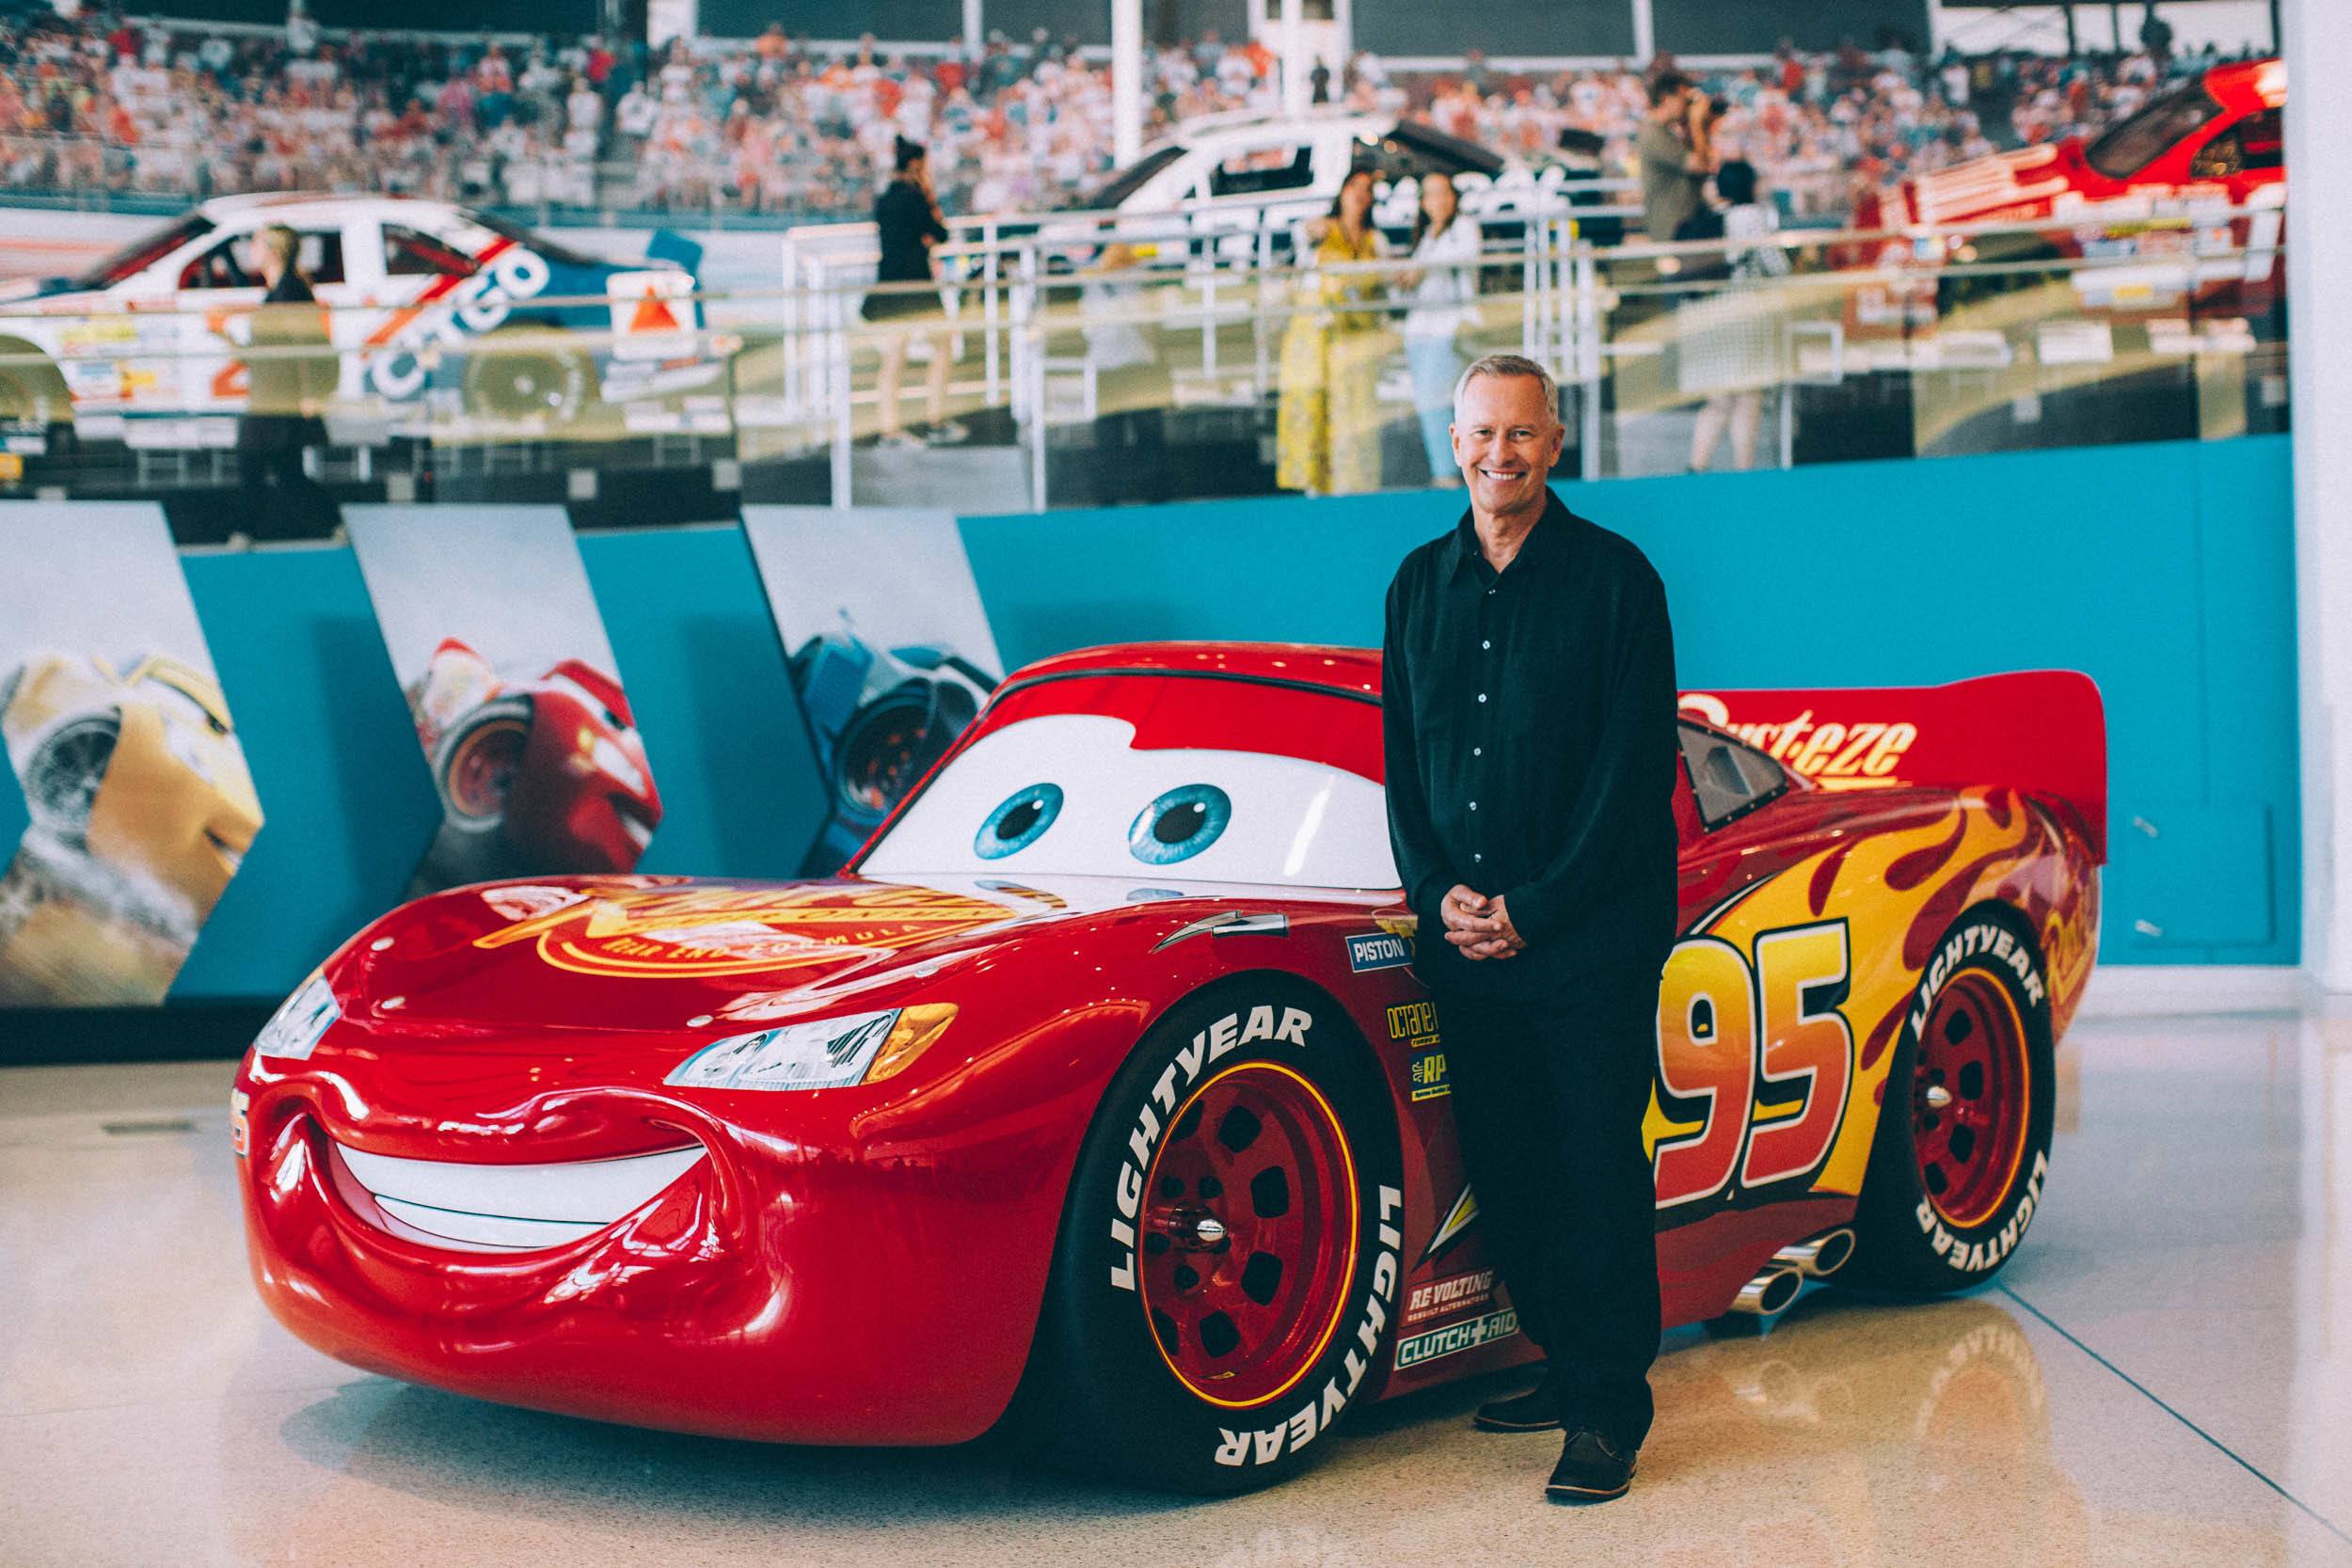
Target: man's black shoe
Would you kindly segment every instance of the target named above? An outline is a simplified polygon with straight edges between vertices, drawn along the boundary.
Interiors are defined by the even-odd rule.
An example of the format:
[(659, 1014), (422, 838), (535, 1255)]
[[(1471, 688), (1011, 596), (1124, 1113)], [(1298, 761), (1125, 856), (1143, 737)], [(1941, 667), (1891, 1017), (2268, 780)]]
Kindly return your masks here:
[(1562, 1424), (1555, 1397), (1548, 1385), (1520, 1395), (1488, 1402), (1479, 1406), (1473, 1418), (1473, 1425), (1480, 1430), (1509, 1433), (1527, 1433), (1558, 1430)]
[(1549, 1499), (1558, 1502), (1575, 1504), (1606, 1501), (1622, 1496), (1629, 1490), (1637, 1460), (1633, 1451), (1623, 1451), (1595, 1430), (1581, 1427), (1570, 1433), (1545, 1492)]

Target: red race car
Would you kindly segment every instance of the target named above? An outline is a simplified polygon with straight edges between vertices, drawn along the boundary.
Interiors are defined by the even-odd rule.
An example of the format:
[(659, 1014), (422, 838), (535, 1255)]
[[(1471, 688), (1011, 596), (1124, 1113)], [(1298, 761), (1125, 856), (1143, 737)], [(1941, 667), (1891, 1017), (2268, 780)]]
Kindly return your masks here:
[[(2128, 311), (2177, 308), (2187, 299), (2258, 312), (2283, 299), (2283, 219), (2286, 191), (2282, 119), (2288, 84), (2284, 61), (2274, 58), (2217, 66), (2158, 95), (2089, 143), (2074, 137), (1982, 157), (1862, 198), (1854, 213), (1854, 229), (1915, 231), (1849, 261), (1901, 266), (1916, 260), (1963, 263), (2079, 257), (2103, 262), (2072, 273), (2074, 289), (2087, 308)], [(1894, 322), (1899, 289), (1863, 304), (1862, 323)], [(1934, 322), (1934, 291), (1912, 290), (1915, 326)], [(1944, 232), (1971, 225), (2034, 225), (2025, 233)]]
[[(1419, 982), (1385, 830), (1377, 655), (1339, 648), (1158, 643), (1073, 653), (1019, 671), (839, 878), (768, 885), (612, 876), (461, 889), (396, 910), (353, 938), (272, 1018), (237, 1078), (234, 1125), (252, 1267), (264, 1301), (302, 1338), (361, 1368), (502, 1402), (648, 1426), (802, 1443), (946, 1444), (1007, 1422), (1042, 1453), (1177, 1489), (1235, 1491), (1284, 1477), (1361, 1403), (1530, 1358), (1460, 1173), (1440, 1010)], [(2043, 1192), (2056, 1088), (2051, 1056), (2090, 970), (2106, 807), (2098, 695), (2084, 676), (2047, 673), (1921, 689), (1704, 697), (1754, 727), (1806, 710), (1804, 755), (1825, 768), (1849, 750), (1872, 788), (1825, 790), (1723, 728), (1685, 716), (1678, 793), (1685, 931), (1662, 980), (1651, 1140), (1668, 1321), (1771, 1316), (1820, 1275), (1939, 1292), (1986, 1281), (2017, 1245)]]
[(451, 863), (441, 884), (516, 871), (628, 871), (636, 864), (661, 817), (661, 803), (627, 697), (618, 680), (580, 659), (562, 659), (535, 682), (505, 683), (487, 660), (461, 639), (447, 638), (437, 646), (409, 695), (412, 715), (444, 807), (444, 830), (433, 859)]

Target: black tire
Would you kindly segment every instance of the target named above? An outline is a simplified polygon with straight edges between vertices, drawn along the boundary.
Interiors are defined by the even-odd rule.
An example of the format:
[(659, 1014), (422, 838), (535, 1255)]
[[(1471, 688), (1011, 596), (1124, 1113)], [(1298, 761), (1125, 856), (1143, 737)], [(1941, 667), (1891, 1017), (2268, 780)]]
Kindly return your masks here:
[(541, 325), (506, 327), (489, 334), (467, 352), (463, 373), (464, 405), (469, 415), (504, 420), (542, 418), (564, 423), (579, 418), (596, 402), (594, 370), (586, 354), (558, 342), (562, 329)]
[[(1402, 1269), (1402, 1175), (1393, 1103), (1374, 1059), (1343, 1007), (1292, 977), (1263, 973), (1225, 980), (1184, 1000), (1148, 1032), (1105, 1092), (1074, 1171), (1037, 1338), (1010, 1422), (1057, 1464), (1156, 1488), (1200, 1494), (1245, 1492), (1287, 1479), (1320, 1452), (1331, 1425), (1375, 1395), (1385, 1371)], [(1249, 1193), (1194, 1191), (1166, 1171), (1214, 1156), (1209, 1139), (1226, 1148), (1237, 1175), (1269, 1130), (1236, 1126), (1231, 1102), (1213, 1127), (1200, 1105), (1263, 1088), (1292, 1095), (1338, 1137), (1353, 1182), (1355, 1223), (1342, 1235), (1308, 1216), (1344, 1212), (1342, 1181), (1318, 1183), (1311, 1163), (1280, 1158), (1296, 1135), (1276, 1127)], [(1241, 1374), (1213, 1370), (1223, 1331), (1202, 1316), (1189, 1342), (1174, 1316), (1189, 1304), (1162, 1291), (1198, 1259), (1197, 1307), (1212, 1307), (1239, 1289), (1283, 1302), (1281, 1280), (1301, 1281), (1307, 1295), (1261, 1347), (1241, 1341), (1221, 1354)], [(1263, 1395), (1224, 1404), (1205, 1396), (1178, 1371), (1179, 1359), (1208, 1382), (1255, 1376)], [(1255, 1241), (1287, 1248), (1295, 1246), (1337, 1259), (1323, 1269), (1286, 1265), (1265, 1280)], [(1201, 1251), (1203, 1230), (1168, 1217), (1205, 1211), (1231, 1227), (1219, 1251)]]
[(443, 802), (445, 820), (450, 828), (461, 833), (489, 835), (503, 828), (513, 772), (488, 782), (457, 777), (461, 765), (469, 763), (469, 753), (495, 741), (519, 734), (521, 744), (527, 748), (533, 708), (528, 697), (511, 696), (493, 699), (464, 715), (438, 741), (433, 764), (434, 778)]
[[(2007, 907), (1984, 904), (1960, 916), (1937, 942), (1899, 1031), (1854, 1224), (1857, 1248), (1836, 1280), (1928, 1295), (1948, 1293), (1989, 1282), (2014, 1252), (2042, 1198), (2054, 1126), (2055, 1055), (2042, 957), (2028, 924)], [(1971, 1137), (1971, 1154), (1991, 1148), (1985, 1195), (1961, 1214), (1951, 1207), (1971, 1179), (1963, 1174), (1931, 1191), (1944, 1167), (1931, 1145), (1931, 1171), (1922, 1169), (1919, 1138), (1975, 1098), (1965, 1077), (1947, 1085), (1921, 1071), (1921, 1029), (1964, 1044), (1981, 1023), (1954, 1034), (1957, 1019), (1994, 1016), (2004, 1030), (2013, 1022), (2021, 1035), (2025, 1097), (2023, 1116), (1998, 1106), (1988, 1121), (2019, 1127), (2014, 1160)], [(1940, 1109), (1924, 1098), (1933, 1086), (1952, 1097)], [(1947, 1147), (1960, 1138), (1957, 1122), (1941, 1135)], [(1993, 1075), (1979, 1071), (1979, 1089)]]
[(86, 834), (99, 791), (119, 738), (121, 724), (116, 711), (71, 719), (56, 726), (34, 746), (23, 773), (24, 793), (32, 821), (69, 843), (79, 846)]
[(21, 339), (0, 340), (0, 358), (12, 362), (0, 365), (0, 426), (18, 428), (38, 427), (47, 433), (61, 425), (71, 430), (72, 399), (59, 372), (36, 346)]

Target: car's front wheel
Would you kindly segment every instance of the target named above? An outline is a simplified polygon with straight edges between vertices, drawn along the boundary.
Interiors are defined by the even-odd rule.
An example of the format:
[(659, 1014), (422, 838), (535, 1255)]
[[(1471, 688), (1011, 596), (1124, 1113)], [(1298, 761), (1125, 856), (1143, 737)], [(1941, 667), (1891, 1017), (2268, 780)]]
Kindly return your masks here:
[(1078, 1161), (1039, 1333), (1015, 1418), (1062, 1462), (1149, 1485), (1197, 1493), (1240, 1492), (1283, 1479), (1308, 1461), (1343, 1413), (1374, 1393), (1388, 1350), (1402, 1269), (1402, 1181), (1393, 1105), (1375, 1063), (1340, 1006), (1310, 987), (1279, 975), (1249, 975), (1214, 985), (1174, 1007), (1144, 1037), (1107, 1090)]

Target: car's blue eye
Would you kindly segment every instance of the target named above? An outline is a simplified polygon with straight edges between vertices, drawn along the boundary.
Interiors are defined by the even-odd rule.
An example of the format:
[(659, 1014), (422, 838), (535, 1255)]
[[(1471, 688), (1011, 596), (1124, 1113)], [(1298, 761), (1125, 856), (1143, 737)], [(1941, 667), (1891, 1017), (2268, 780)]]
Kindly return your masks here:
[(980, 858), (992, 860), (1009, 856), (1036, 841), (1057, 818), (1065, 799), (1061, 787), (1049, 782), (1026, 786), (1007, 799), (989, 815), (975, 837), (974, 849)]
[(1164, 865), (1186, 860), (1212, 846), (1223, 832), (1231, 817), (1231, 800), (1225, 791), (1212, 784), (1195, 784), (1177, 787), (1159, 796), (1138, 815), (1130, 830), (1130, 853), (1148, 864)]

